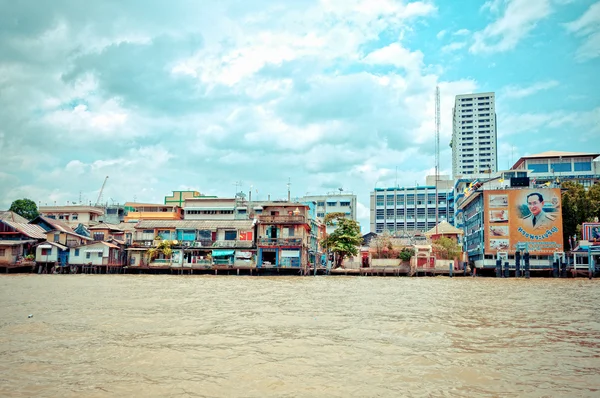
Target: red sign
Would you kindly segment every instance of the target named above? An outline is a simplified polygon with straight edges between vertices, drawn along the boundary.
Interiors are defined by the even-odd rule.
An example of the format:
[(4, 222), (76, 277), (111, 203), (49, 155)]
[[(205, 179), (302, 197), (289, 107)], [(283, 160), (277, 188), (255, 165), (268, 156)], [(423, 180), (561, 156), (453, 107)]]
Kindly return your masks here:
[(246, 232), (240, 232), (240, 241), (252, 241), (253, 239), (253, 233), (252, 231), (248, 231)]

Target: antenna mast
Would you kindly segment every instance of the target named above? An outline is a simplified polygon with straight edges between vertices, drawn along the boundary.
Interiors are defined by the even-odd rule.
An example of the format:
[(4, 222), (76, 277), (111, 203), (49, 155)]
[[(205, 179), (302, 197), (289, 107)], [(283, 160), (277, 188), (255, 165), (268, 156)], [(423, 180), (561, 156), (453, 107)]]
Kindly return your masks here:
[(436, 232), (437, 235), (438, 229), (437, 231), (439, 220), (439, 211), (438, 188), (439, 173), (440, 163), (440, 95), (439, 86), (436, 86), (435, 103), (435, 202)]

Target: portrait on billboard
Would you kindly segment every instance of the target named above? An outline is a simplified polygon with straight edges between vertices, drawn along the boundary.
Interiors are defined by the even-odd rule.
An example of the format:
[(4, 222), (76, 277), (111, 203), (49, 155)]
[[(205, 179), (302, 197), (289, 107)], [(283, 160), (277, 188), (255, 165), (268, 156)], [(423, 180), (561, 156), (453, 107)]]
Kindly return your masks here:
[(558, 207), (558, 198), (550, 191), (547, 193), (543, 190), (539, 191), (531, 192), (525, 196), (525, 203), (522, 203), (519, 209), (522, 221), (522, 225), (526, 230), (537, 231), (544, 231), (556, 224)]
[[(507, 251), (513, 254), (520, 246), (532, 254), (546, 255), (563, 250), (561, 192), (559, 188), (518, 188), (520, 189), (498, 190), (485, 193), (484, 207), (486, 228), (484, 237), (486, 254), (494, 254), (498, 251)], [(507, 204), (506, 208), (501, 208), (500, 204), (504, 203), (506, 197)]]
[(490, 222), (494, 222), (499, 223), (508, 222), (508, 211), (506, 210), (491, 210), (489, 213), (489, 218)]
[(508, 226), (504, 225), (491, 225), (489, 226), (490, 236), (495, 237), (502, 237), (509, 236), (509, 230)]
[(508, 195), (495, 195), (491, 194), (493, 195), (489, 195), (489, 206), (492, 207), (507, 207), (508, 205)]
[(491, 239), (490, 242), (490, 248), (491, 250), (502, 251), (507, 251), (509, 248), (509, 240), (507, 239)]

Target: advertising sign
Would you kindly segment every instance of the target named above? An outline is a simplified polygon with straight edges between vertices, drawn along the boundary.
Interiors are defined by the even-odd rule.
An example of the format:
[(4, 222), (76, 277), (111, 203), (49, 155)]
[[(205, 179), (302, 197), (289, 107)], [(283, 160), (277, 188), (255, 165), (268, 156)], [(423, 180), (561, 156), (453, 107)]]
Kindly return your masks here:
[(517, 245), (527, 248), (530, 254), (546, 255), (558, 251), (563, 251), (562, 220), (561, 198), (560, 189), (523, 189), (484, 191), (484, 200), (485, 254), (494, 254), (500, 251), (514, 253), (517, 249)]

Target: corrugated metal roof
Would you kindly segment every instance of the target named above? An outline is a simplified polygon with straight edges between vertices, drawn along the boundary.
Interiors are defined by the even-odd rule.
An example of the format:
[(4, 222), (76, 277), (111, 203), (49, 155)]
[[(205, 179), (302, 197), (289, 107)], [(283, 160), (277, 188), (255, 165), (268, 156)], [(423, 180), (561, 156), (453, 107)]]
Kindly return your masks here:
[(0, 220), (4, 220), (9, 221), (20, 223), (28, 223), (29, 221), (25, 218), (12, 211), (0, 211)]
[(106, 246), (110, 248), (114, 248), (119, 249), (119, 246), (107, 242), (101, 241), (97, 241), (90, 243), (81, 245), (76, 247), (76, 248), (80, 248), (92, 246), (97, 245), (102, 245)]
[(3, 220), (5, 223), (18, 231), (32, 238), (37, 239), (46, 239), (46, 232), (43, 228), (36, 224), (32, 224), (16, 222), (9, 221), (7, 220)]
[(137, 222), (123, 222), (119, 224), (118, 223), (118, 228), (123, 231), (135, 231), (135, 228), (137, 224)]
[(186, 229), (211, 230), (228, 228), (237, 229), (248, 229), (252, 228), (253, 220), (142, 220), (136, 225), (136, 229), (170, 228), (181, 229)]
[(38, 217), (43, 220), (49, 224), (56, 229), (61, 231), (68, 232), (73, 232), (73, 229), (67, 224), (61, 221), (44, 216), (39, 215), (41, 216)]
[(59, 248), (64, 251), (70, 249), (66, 246), (62, 245), (55, 242), (48, 241), (44, 241), (46, 242), (42, 242), (40, 245), (36, 245), (36, 246), (41, 247), (45, 245), (51, 245)]
[(29, 243), (33, 243), (38, 242), (35, 240), (0, 240), (0, 246), (12, 246)]
[(112, 230), (123, 231), (119, 226), (119, 225), (107, 223), (101, 223), (90, 227), (87, 229), (91, 230), (95, 230), (108, 229)]

